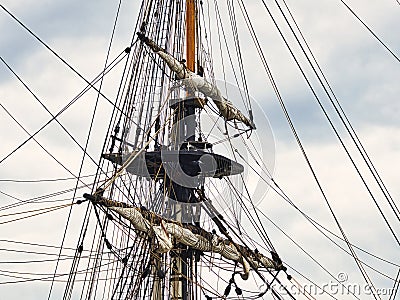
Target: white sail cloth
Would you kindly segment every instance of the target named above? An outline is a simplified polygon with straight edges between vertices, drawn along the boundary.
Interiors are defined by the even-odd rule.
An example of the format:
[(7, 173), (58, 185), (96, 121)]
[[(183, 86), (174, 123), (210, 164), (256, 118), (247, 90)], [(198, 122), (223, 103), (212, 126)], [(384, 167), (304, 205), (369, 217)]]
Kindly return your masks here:
[(219, 253), (223, 257), (230, 260), (241, 263), (243, 266), (243, 271), (242, 278), (247, 280), (250, 269), (250, 263), (256, 267), (262, 266), (268, 268), (275, 268), (275, 265), (272, 260), (260, 254), (257, 259), (250, 257), (244, 258), (235, 245), (229, 241), (213, 234), (211, 240), (201, 235), (193, 233), (192, 231), (177, 224), (176, 223), (161, 221), (160, 225), (152, 225), (148, 220), (144, 218), (141, 212), (136, 208), (112, 207), (108, 208), (130, 221), (134, 228), (150, 235), (153, 233), (157, 242), (157, 247), (156, 252), (163, 253), (170, 251), (173, 247), (173, 240), (188, 246), (194, 249), (206, 252), (212, 252)]
[(158, 55), (165, 61), (171, 70), (175, 73), (177, 78), (180, 79), (186, 88), (201, 92), (206, 96), (211, 98), (217, 107), (222, 116), (228, 121), (231, 120), (237, 120), (243, 123), (252, 129), (256, 129), (254, 123), (250, 120), (237, 108), (228, 100), (222, 96), (220, 91), (217, 86), (209, 82), (204, 78), (187, 69), (184, 65), (169, 54), (164, 51), (152, 41), (142, 36), (143, 41)]

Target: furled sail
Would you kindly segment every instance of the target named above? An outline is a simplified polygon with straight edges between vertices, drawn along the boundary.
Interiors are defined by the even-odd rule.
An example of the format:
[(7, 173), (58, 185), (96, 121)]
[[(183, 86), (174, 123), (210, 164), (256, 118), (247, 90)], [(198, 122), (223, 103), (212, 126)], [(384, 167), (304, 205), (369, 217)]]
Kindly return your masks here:
[(173, 249), (174, 242), (178, 242), (190, 247), (190, 248), (204, 252), (220, 253), (222, 257), (242, 264), (244, 273), (240, 275), (244, 280), (248, 279), (250, 269), (250, 265), (259, 268), (265, 268), (279, 270), (282, 266), (269, 258), (258, 252), (257, 253), (241, 245), (234, 243), (215, 234), (193, 225), (180, 223), (164, 219), (162, 217), (154, 215), (154, 213), (132, 206), (100, 197), (94, 197), (90, 195), (84, 195), (95, 203), (107, 207), (130, 222), (136, 230), (146, 233), (150, 236), (154, 236), (157, 243), (156, 251), (160, 253), (165, 253)]
[(152, 49), (151, 50), (161, 57), (176, 75), (177, 79), (182, 80), (182, 82), (186, 88), (201, 92), (206, 96), (212, 99), (221, 114), (227, 121), (234, 120), (238, 120), (250, 128), (255, 129), (253, 121), (249, 119), (227, 99), (222, 96), (220, 91), (217, 86), (209, 82), (204, 78), (187, 69), (185, 65), (166, 52), (152, 40), (148, 38), (142, 33), (138, 33), (139, 39)]

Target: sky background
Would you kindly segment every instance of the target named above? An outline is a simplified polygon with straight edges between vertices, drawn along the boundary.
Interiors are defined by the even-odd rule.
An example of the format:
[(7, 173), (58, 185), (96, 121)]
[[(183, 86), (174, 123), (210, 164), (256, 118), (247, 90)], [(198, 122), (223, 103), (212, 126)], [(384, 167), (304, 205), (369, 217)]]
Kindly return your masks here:
[[(312, 50), (347, 115), (395, 201), (399, 200), (398, 168), (400, 160), (400, 63), (355, 18), (340, 1), (287, 0), (288, 4)], [(398, 246), (328, 124), (260, 1), (245, 1), (255, 29), (279, 89), (312, 164), (336, 214), (351, 242), (364, 249), (399, 265)], [(102, 70), (117, 7), (116, 1), (30, 1), (8, 0), (0, 2), (87, 79), (91, 80)], [(261, 139), (268, 120), (274, 134), (275, 145), (265, 145), (267, 154), (273, 147), (275, 165), (274, 178), (300, 209), (334, 232), (338, 231), (292, 135), (266, 75), (256, 55), (249, 35), (241, 21), (239, 34), (250, 93), (265, 113), (256, 122)], [(0, 16), (0, 55), (23, 80), (52, 113), (56, 113), (68, 103), (86, 84), (2, 10)], [(60, 245), (69, 208), (1, 226), (0, 249), (0, 293), (8, 298), (42, 299), (48, 296), (49, 282), (3, 284), (8, 281), (21, 280), (8, 276), (42, 277), (54, 270), (54, 262), (36, 264), (33, 268), (11, 262), (16, 260), (33, 259), (33, 255), (7, 251), (3, 249), (45, 251), (40, 247), (17, 244), (8, 241), (30, 242), (56, 246)], [(45, 153), (35, 142), (31, 141), (0, 164), (0, 206), (18, 203), (19, 199), (27, 199), (72, 187), (75, 181), (49, 182), (32, 184), (7, 182), (3, 179), (25, 180), (70, 177), (70, 174)], [(258, 207), (289, 236), (335, 276), (342, 272), (348, 275), (347, 283), (364, 283), (352, 258), (336, 247), (313, 228), (301, 215), (270, 190)], [(50, 116), (10, 72), (2, 62), (0, 72), (0, 102), (28, 132), (33, 133), (49, 120)], [(396, 55), (400, 55), (400, 5), (394, 0), (366, 1), (347, 0), (348, 4), (376, 34)], [(321, 284), (328, 283), (331, 278), (267, 219), (263, 219), (272, 241), (284, 261), (307, 277)], [(78, 146), (53, 122), (37, 136), (37, 140), (75, 174), (79, 171), (82, 154)], [(97, 93), (89, 92), (66, 111), (59, 119), (81, 145), (85, 144)], [(110, 57), (114, 57), (130, 43), (138, 9), (137, 1), (124, 1)], [(0, 160), (24, 141), (28, 136), (0, 107)], [(88, 146), (89, 152), (96, 161), (104, 140), (112, 106), (101, 99)], [(315, 77), (309, 77), (317, 93), (324, 104), (363, 174), (367, 171), (333, 112)], [(366, 175), (366, 180), (396, 233), (400, 237), (400, 226), (370, 176)], [(67, 246), (74, 247), (84, 211), (74, 208), (67, 237)], [(393, 279), (399, 268), (357, 252), (363, 260)], [(121, 69), (117, 68), (105, 79), (104, 92), (112, 100), (116, 96)], [(367, 269), (377, 288), (392, 288), (393, 281)], [(308, 75), (312, 74), (298, 48), (294, 46), (295, 53)], [(281, 27), (284, 23), (272, 1), (266, 1)], [(84, 163), (82, 174), (93, 174), (93, 163)], [(286, 26), (282, 31), (291, 45), (295, 45)], [(26, 206), (2, 212), (8, 213), (26, 210)], [(295, 278), (306, 284), (305, 279), (291, 270)], [(36, 272), (40, 275), (9, 273), (11, 272)], [(58, 287), (52, 299), (59, 299)], [(355, 298), (342, 295), (338, 299), (351, 299)], [(55, 249), (49, 248), (45, 252), (57, 253)], [(360, 299), (368, 299), (368, 295), (361, 295)], [(317, 295), (318, 300), (329, 298)], [(88, 190), (80, 190), (79, 195)], [(40, 208), (33, 205), (29, 209)]]

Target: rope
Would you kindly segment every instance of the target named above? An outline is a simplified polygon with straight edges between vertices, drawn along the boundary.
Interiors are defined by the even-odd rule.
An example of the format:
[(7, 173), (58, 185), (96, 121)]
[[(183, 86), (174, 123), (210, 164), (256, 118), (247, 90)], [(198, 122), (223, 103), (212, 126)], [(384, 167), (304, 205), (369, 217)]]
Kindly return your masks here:
[(13, 213), (2, 215), (0, 215), (0, 217), (5, 217), (23, 214), (35, 212), (39, 212), (28, 216), (17, 218), (15, 219), (2, 222), (0, 222), (0, 225), (6, 224), (25, 219), (36, 216), (40, 215), (67, 207), (71, 206), (75, 203), (70, 203), (72, 204), (68, 204), (45, 208), (34, 210), (27, 211), (23, 212)]
[[(400, 62), (400, 58), (381, 40), (367, 25), (350, 7), (348, 4), (347, 4), (342, 0), (340, 0), (342, 3), (351, 13), (372, 35), (398, 62)], [(399, 1), (397, 0), (396, 1), (399, 3)]]

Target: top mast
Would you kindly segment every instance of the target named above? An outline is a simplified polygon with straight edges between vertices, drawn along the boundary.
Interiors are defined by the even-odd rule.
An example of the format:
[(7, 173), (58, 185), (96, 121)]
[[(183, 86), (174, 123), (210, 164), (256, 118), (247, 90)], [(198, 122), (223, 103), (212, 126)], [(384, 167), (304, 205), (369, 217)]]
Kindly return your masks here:
[(196, 27), (196, 19), (195, 4), (195, 0), (186, 0), (186, 59), (187, 67), (190, 71), (195, 72), (195, 47)]

